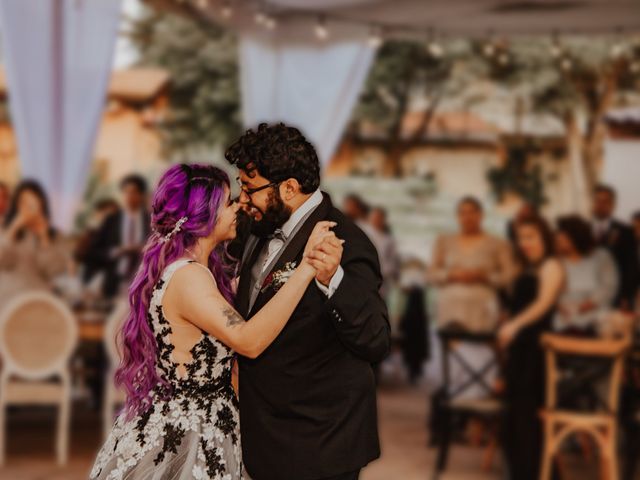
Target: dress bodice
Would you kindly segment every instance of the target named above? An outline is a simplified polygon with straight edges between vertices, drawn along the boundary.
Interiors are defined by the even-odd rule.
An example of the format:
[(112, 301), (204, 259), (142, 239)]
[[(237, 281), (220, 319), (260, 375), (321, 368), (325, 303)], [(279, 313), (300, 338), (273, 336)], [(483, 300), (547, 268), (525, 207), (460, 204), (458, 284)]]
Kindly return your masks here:
[(180, 268), (191, 263), (201, 265), (194, 261), (187, 259), (180, 259), (166, 267), (160, 279), (154, 288), (149, 307), (149, 321), (157, 343), (157, 359), (156, 366), (159, 376), (166, 380), (175, 394), (186, 394), (194, 396), (205, 394), (215, 394), (220, 388), (227, 388), (230, 384), (232, 366), (234, 358), (234, 352), (220, 341), (203, 331), (200, 340), (190, 349), (192, 360), (185, 364), (186, 375), (180, 375), (178, 371), (180, 364), (173, 359), (172, 354), (175, 348), (171, 338), (173, 333), (170, 321), (166, 317), (162, 305), (164, 295), (174, 273)]

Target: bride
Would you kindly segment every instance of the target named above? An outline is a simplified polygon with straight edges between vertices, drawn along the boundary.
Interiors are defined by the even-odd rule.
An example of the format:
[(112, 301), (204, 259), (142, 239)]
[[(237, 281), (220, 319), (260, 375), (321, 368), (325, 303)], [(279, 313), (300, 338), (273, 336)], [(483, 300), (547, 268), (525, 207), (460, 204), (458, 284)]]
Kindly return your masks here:
[(226, 243), (236, 236), (236, 216), (239, 206), (230, 199), (228, 176), (221, 169), (206, 165), (175, 165), (164, 174), (154, 195), (152, 210), (152, 233), (145, 248), (142, 263), (129, 292), (131, 312), (120, 332), (122, 362), (116, 374), (116, 383), (127, 392), (126, 404), (98, 455), (89, 478), (106, 480), (127, 479), (207, 479), (236, 480), (244, 478), (242, 463), (237, 399), (232, 384), (232, 368), (235, 352), (254, 358), (260, 355), (282, 330), (316, 273), (314, 250), (325, 238), (334, 236), (332, 222), (318, 222), (307, 244), (303, 260), (274, 298), (247, 322), (232, 308), (234, 264), (225, 254)]

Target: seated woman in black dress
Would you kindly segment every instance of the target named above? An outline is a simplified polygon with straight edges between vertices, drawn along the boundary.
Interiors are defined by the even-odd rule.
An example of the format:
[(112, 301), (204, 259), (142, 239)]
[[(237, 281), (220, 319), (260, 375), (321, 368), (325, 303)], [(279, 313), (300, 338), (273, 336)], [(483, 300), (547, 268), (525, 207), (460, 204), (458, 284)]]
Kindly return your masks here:
[(514, 283), (510, 305), (510, 318), (498, 331), (498, 342), (505, 351), (507, 357), (505, 370), (506, 398), (506, 417), (504, 422), (503, 441), (509, 472), (509, 478), (515, 480), (538, 480), (542, 446), (542, 428), (538, 413), (544, 402), (544, 361), (540, 338), (543, 333), (550, 330), (557, 300), (564, 286), (564, 272), (561, 263), (554, 257), (552, 232), (545, 220), (539, 217), (531, 217), (517, 221), (515, 226), (517, 255), (520, 266), (520, 272)]

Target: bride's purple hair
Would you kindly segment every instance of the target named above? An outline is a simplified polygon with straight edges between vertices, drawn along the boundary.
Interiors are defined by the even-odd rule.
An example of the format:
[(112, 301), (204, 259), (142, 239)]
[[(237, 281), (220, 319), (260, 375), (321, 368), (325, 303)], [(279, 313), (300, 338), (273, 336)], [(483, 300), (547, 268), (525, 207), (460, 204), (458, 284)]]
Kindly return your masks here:
[[(166, 266), (185, 255), (185, 250), (193, 246), (198, 238), (209, 236), (216, 224), (218, 214), (225, 200), (225, 189), (229, 189), (229, 178), (225, 172), (211, 165), (183, 164), (170, 167), (161, 178), (153, 196), (151, 222), (152, 232), (144, 248), (142, 261), (129, 291), (130, 312), (119, 334), (122, 349), (121, 362), (115, 376), (116, 384), (125, 390), (127, 396), (125, 410), (129, 418), (146, 410), (150, 404), (150, 392), (158, 386), (168, 387), (167, 381), (156, 370), (157, 343), (148, 318), (149, 305), (154, 287), (159, 280)], [(226, 253), (226, 242), (218, 245), (209, 258), (209, 264), (221, 293), (230, 303), (233, 299), (232, 279), (235, 273), (235, 261)], [(178, 231), (165, 238), (183, 217), (187, 218)]]

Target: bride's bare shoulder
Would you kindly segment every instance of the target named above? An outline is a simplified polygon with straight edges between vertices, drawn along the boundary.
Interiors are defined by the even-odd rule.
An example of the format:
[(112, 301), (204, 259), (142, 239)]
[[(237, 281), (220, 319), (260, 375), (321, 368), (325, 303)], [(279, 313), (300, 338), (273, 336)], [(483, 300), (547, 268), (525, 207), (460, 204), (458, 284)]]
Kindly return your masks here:
[(174, 278), (172, 283), (175, 288), (176, 293), (183, 297), (190, 297), (213, 291), (218, 291), (216, 283), (212, 273), (208, 268), (196, 262), (191, 262), (177, 270), (174, 275)]

